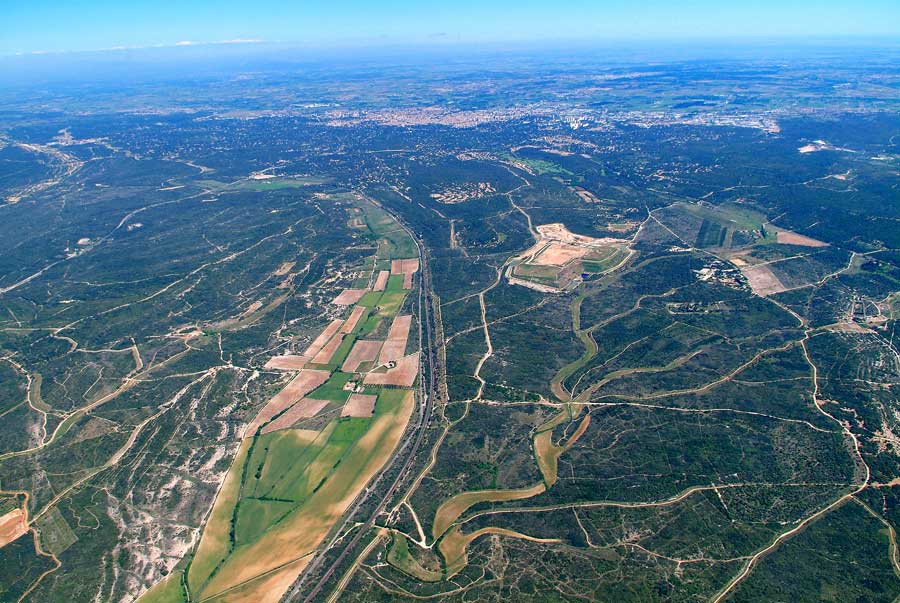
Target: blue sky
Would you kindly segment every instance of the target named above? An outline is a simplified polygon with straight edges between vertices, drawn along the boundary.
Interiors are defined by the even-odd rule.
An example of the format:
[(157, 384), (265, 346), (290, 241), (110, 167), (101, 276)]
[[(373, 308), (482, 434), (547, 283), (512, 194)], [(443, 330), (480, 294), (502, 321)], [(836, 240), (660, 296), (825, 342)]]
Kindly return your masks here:
[(330, 0), (298, 0), (277, 2), (261, 0), (0, 0), (0, 54), (82, 51), (122, 47), (165, 46), (188, 42), (206, 43), (248, 39), (323, 47), (377, 44), (478, 43), (539, 40), (671, 39), (836, 36), (892, 36), (900, 39), (900, 0), (543, 0)]

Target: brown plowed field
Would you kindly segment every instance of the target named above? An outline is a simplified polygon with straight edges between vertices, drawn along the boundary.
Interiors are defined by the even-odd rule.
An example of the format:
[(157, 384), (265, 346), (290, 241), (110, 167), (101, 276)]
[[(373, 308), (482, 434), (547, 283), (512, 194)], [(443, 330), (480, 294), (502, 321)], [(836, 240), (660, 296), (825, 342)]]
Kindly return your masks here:
[(824, 247), (829, 245), (827, 243), (789, 231), (777, 231), (777, 242), (781, 244), (785, 244), (801, 246), (816, 247)]
[(414, 258), (410, 259), (402, 259), (392, 260), (391, 267), (391, 274), (398, 274), (415, 273), (419, 268), (419, 262), (418, 258)]
[(264, 424), (302, 398), (308, 393), (327, 381), (331, 373), (327, 371), (304, 369), (282, 390), (270, 399), (266, 405), (248, 427), (247, 434), (252, 435)]
[(344, 323), (344, 321), (340, 319), (335, 319), (328, 325), (310, 345), (306, 350), (303, 355), (311, 358), (317, 354), (321, 349), (325, 345)]
[(264, 427), (259, 433), (264, 434), (290, 427), (300, 419), (313, 417), (325, 407), (330, 402), (327, 400), (319, 400), (307, 398), (303, 398), (280, 416), (276, 419)]
[(346, 289), (336, 297), (333, 301), (334, 304), (339, 305), (350, 305), (354, 304), (366, 294), (367, 290), (363, 289)]
[(25, 512), (21, 509), (14, 509), (0, 517), (0, 548), (24, 535), (28, 530)]
[(404, 273), (403, 288), (408, 290), (412, 288), (413, 273)]
[(362, 316), (366, 312), (366, 308), (362, 306), (355, 306), (350, 315), (343, 324), (341, 328), (341, 333), (349, 333), (353, 331)]
[(341, 417), (356, 417), (367, 418), (373, 416), (377, 396), (373, 395), (360, 394), (354, 393), (349, 398), (342, 410)]
[(386, 270), (381, 270), (376, 279), (373, 289), (375, 291), (384, 291), (386, 287), (388, 280), (390, 276), (390, 272)]
[(384, 342), (376, 340), (359, 340), (354, 345), (342, 366), (341, 370), (346, 373), (351, 373), (356, 371), (361, 363), (373, 361), (377, 358), (378, 354)]
[(278, 356), (273, 356), (266, 364), (264, 368), (268, 369), (294, 371), (302, 369), (309, 362), (309, 357), (300, 355), (282, 355)]
[(399, 360), (395, 368), (391, 369), (384, 373), (368, 373), (364, 379), (364, 383), (368, 385), (390, 385), (404, 387), (411, 387), (415, 381), (419, 367), (419, 351)]
[(387, 362), (399, 360), (404, 355), (411, 323), (411, 315), (402, 315), (395, 318), (389, 330), (386, 342), (382, 348), (379, 359), (379, 364), (386, 364)]
[(321, 350), (312, 360), (313, 363), (318, 364), (326, 364), (330, 362), (332, 357), (343, 340), (343, 334), (336, 334)]

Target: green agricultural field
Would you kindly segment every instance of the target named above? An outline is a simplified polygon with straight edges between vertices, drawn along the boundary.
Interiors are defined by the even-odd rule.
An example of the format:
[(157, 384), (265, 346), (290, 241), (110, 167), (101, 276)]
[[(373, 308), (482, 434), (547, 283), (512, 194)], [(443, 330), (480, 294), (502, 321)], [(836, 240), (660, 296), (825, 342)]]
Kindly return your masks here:
[(140, 599), (141, 603), (184, 603), (185, 601), (183, 589), (181, 581), (182, 573), (176, 573), (162, 580), (145, 593)]
[(391, 292), (400, 292), (404, 291), (403, 284), (404, 278), (402, 274), (398, 275), (392, 275), (390, 276), (385, 290)]
[[(349, 334), (344, 336), (343, 340), (329, 361), (328, 366), (333, 369), (336, 369), (340, 367), (350, 352), (357, 339), (356, 334)], [(357, 326), (355, 331), (361, 327)]]
[(379, 310), (378, 315), (382, 317), (390, 317), (396, 315), (399, 311), (406, 297), (406, 292), (402, 289), (399, 291), (385, 291), (379, 300), (378, 303)]
[(242, 498), (237, 509), (235, 524), (235, 542), (237, 546), (253, 542), (257, 539), (268, 529), (294, 509), (296, 505), (291, 501), (261, 500), (250, 498)]
[(370, 291), (365, 293), (361, 299), (356, 303), (367, 308), (372, 308), (376, 307), (379, 303), (383, 295), (383, 292)]
[(313, 399), (330, 400), (341, 402), (345, 401), (351, 393), (343, 388), (353, 376), (349, 373), (335, 372), (328, 381), (321, 386), (310, 393), (308, 397)]

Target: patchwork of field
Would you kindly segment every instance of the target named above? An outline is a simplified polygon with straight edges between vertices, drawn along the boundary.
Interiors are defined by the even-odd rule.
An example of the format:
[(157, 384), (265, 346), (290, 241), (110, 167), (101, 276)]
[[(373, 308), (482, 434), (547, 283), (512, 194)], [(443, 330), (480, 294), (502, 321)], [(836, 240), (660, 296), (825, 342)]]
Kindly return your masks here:
[(303, 355), (309, 357), (315, 357), (322, 349), (333, 337), (339, 331), (346, 321), (342, 319), (334, 319), (312, 342), (306, 350)]
[(266, 434), (275, 431), (292, 427), (302, 419), (310, 418), (315, 416), (326, 406), (331, 402), (328, 400), (318, 400), (310, 398), (302, 398), (265, 425), (260, 431), (260, 434)]
[(375, 291), (384, 291), (387, 285), (390, 272), (386, 270), (383, 270), (379, 272), (374, 284), (373, 289)]
[(413, 276), (419, 269), (419, 258), (414, 258), (410, 259), (392, 260), (390, 272), (392, 276), (402, 276), (402, 288), (407, 290), (411, 289)]
[(412, 322), (412, 316), (405, 315), (395, 317), (388, 331), (387, 337), (381, 349), (378, 360), (380, 364), (385, 365), (391, 362), (396, 362), (405, 355), (409, 333)]
[[(300, 370), (279, 393), (275, 394), (250, 423), (210, 515), (183, 582), (193, 600), (224, 602), (240, 601), (277, 602), (303, 570), (329, 531), (393, 454), (415, 406), (412, 387), (419, 374), (418, 352), (404, 357), (412, 316), (398, 314), (407, 293), (388, 287), (389, 269), (381, 270), (371, 290), (346, 290), (331, 303), (338, 307), (354, 304), (344, 318), (333, 319), (311, 342), (302, 356), (284, 354), (270, 358), (265, 367), (280, 370)], [(398, 226), (383, 213), (369, 209), (367, 224), (378, 224), (370, 235), (378, 240), (384, 230), (392, 231), (391, 246), (379, 244), (375, 262), (392, 260), (401, 275), (418, 271), (418, 259), (391, 258), (398, 246), (406, 246), (395, 231)], [(172, 589), (163, 583), (146, 598), (151, 601), (161, 592)], [(384, 332), (386, 339), (371, 338)]]
[(356, 372), (359, 367), (362, 363), (374, 361), (378, 356), (380, 350), (385, 343), (377, 340), (358, 340), (354, 345), (343, 365), (341, 370), (344, 372)]
[(309, 393), (316, 389), (327, 381), (330, 376), (329, 371), (305, 369), (292, 379), (285, 388), (272, 398), (268, 402), (249, 425), (247, 431), (251, 436), (259, 429), (264, 426), (275, 417), (283, 413)]

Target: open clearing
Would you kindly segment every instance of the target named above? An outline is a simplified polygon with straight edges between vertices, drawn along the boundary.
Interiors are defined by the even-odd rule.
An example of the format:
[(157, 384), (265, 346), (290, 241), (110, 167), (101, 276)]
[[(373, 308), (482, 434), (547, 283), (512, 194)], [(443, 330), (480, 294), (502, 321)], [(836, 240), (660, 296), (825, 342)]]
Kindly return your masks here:
[(548, 245), (533, 259), (531, 263), (543, 266), (562, 266), (575, 259), (583, 257), (590, 251), (588, 248), (571, 245), (563, 243), (553, 242)]
[(60, 555), (77, 541), (78, 539), (70, 526), (58, 508), (54, 507), (50, 512), (37, 519), (35, 523), (39, 537), (42, 549), (53, 555)]
[[(590, 415), (586, 415), (576, 430), (563, 445), (554, 445), (552, 441), (553, 428), (557, 423), (551, 420), (552, 426), (540, 431), (534, 437), (534, 453), (545, 483), (548, 488), (553, 486), (557, 480), (558, 474), (558, 458), (573, 445), (586, 431), (590, 422)], [(568, 418), (568, 412), (561, 413), (564, 418)]]
[(396, 532), (392, 534), (392, 542), (388, 552), (387, 559), (388, 563), (403, 572), (419, 580), (426, 582), (437, 582), (441, 580), (443, 576), (442, 572), (438, 569), (430, 569), (423, 567), (419, 561), (410, 554), (409, 547), (409, 542), (406, 537)]
[(509, 282), (544, 292), (558, 292), (580, 281), (582, 273), (599, 274), (609, 272), (622, 265), (633, 253), (628, 247), (626, 241), (612, 238), (596, 238), (572, 233), (561, 222), (537, 226), (538, 240), (528, 249), (513, 260), (505, 272)]
[(440, 538), (463, 513), (474, 505), (484, 502), (500, 502), (527, 499), (546, 491), (545, 483), (541, 482), (527, 488), (503, 490), (487, 490), (463, 492), (452, 497), (440, 505), (435, 514), (432, 531), (432, 535), (436, 539)]
[(349, 398), (347, 402), (344, 406), (341, 413), (341, 417), (362, 417), (367, 418), (373, 415), (377, 398), (377, 395), (370, 395), (354, 393)]
[(786, 290), (784, 286), (767, 265), (762, 264), (753, 266), (745, 266), (741, 268), (744, 275), (747, 279), (754, 293), (761, 296), (766, 296), (782, 292)]
[(264, 304), (260, 301), (255, 301), (249, 305), (241, 314), (239, 318), (243, 319), (251, 315), (259, 310)]
[(601, 245), (608, 242), (621, 242), (616, 239), (599, 239), (583, 235), (572, 233), (563, 223), (551, 223), (537, 226), (535, 228), (542, 237), (546, 239), (574, 245), (583, 245), (594, 246)]
[(276, 276), (283, 276), (287, 274), (292, 270), (295, 265), (295, 262), (285, 262), (280, 265), (278, 269), (273, 273)]

